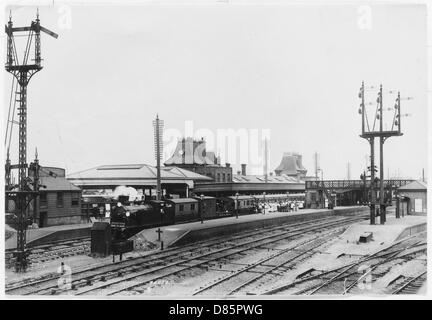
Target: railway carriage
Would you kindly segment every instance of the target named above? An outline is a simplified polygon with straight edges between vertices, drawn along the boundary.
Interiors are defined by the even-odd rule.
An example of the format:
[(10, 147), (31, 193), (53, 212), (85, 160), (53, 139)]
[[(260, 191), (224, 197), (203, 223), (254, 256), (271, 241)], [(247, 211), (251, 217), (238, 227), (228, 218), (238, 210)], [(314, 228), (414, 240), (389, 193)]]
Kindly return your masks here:
[(199, 202), (199, 210), (202, 210), (202, 213), (203, 219), (213, 219), (222, 216), (218, 211), (217, 208), (217, 198), (208, 196), (197, 196), (192, 198), (195, 199)]
[(257, 205), (256, 200), (253, 196), (247, 195), (242, 195), (238, 196), (229, 196), (225, 198), (224, 197), (225, 203), (225, 210), (232, 214), (235, 214), (237, 209), (239, 214), (249, 214), (257, 212)]
[(165, 201), (170, 207), (166, 210), (175, 217), (174, 218), (176, 223), (180, 222), (195, 221), (199, 219), (199, 204), (198, 200), (191, 198), (180, 198), (176, 199), (169, 199)]

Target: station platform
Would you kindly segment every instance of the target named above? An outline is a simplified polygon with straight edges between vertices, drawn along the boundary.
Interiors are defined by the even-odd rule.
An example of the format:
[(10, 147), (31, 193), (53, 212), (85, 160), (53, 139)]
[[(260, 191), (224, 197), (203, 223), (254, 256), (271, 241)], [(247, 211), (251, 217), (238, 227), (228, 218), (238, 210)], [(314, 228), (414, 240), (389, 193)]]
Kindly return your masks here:
[[(377, 218), (377, 224), (371, 226), (368, 220), (350, 226), (340, 237), (338, 242), (332, 246), (328, 253), (333, 254), (336, 256), (347, 255), (365, 255), (376, 251), (397, 241), (421, 232), (426, 231), (427, 227), (427, 218), (424, 216), (412, 216), (408, 215), (397, 220), (394, 215), (388, 215), (386, 223), (383, 225), (379, 224), (379, 219)], [(370, 241), (366, 243), (361, 243), (359, 240), (362, 235), (366, 235), (372, 233)]]
[[(161, 241), (163, 241), (165, 248), (170, 247), (179, 246), (190, 243), (216, 237), (267, 226), (278, 225), (282, 223), (291, 223), (298, 222), (335, 215), (354, 215), (368, 212), (369, 207), (357, 206), (355, 207), (338, 207), (331, 210), (327, 209), (302, 209), (298, 211), (288, 212), (275, 212), (263, 214), (259, 214), (239, 215), (238, 220), (235, 216), (217, 219), (205, 220), (204, 223), (196, 222), (160, 227), (161, 233)], [(158, 240), (158, 228), (150, 228), (142, 231), (131, 238), (134, 242), (136, 250), (147, 247), (149, 243), (160, 248), (161, 244)]]
[[(27, 246), (34, 246), (51, 242), (56, 241), (73, 239), (75, 238), (90, 237), (90, 234), (92, 223), (85, 224), (81, 224), (63, 225), (55, 226), (33, 229), (28, 229), (26, 232)], [(17, 235), (15, 231), (11, 237), (6, 240), (5, 245), (5, 250), (15, 249), (17, 244)]]

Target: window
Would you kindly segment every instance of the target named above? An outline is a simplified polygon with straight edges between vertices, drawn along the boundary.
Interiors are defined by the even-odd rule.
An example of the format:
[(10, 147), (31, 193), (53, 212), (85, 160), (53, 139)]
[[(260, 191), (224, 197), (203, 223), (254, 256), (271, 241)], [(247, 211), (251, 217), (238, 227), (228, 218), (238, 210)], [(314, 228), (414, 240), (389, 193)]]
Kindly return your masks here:
[(63, 207), (63, 193), (61, 192), (57, 192), (57, 207)]
[(231, 182), (231, 176), (228, 172), (227, 177), (227, 182)]
[(225, 181), (225, 173), (222, 174), (223, 180), (224, 183)]
[(71, 205), (74, 206), (78, 206), (79, 204), (79, 194), (77, 193), (72, 193), (71, 200)]
[(414, 208), (415, 212), (423, 212), (423, 208), (422, 199), (420, 198), (415, 198), (414, 204), (415, 210)]
[(195, 204), (191, 204), (190, 208), (191, 210), (195, 210)]
[(180, 212), (184, 211), (184, 205), (182, 204), (180, 205), (179, 206), (179, 210)]
[(44, 193), (40, 193), (39, 200), (39, 207), (47, 207), (47, 193), (43, 192)]
[(220, 180), (220, 173), (217, 173), (217, 182), (221, 181)]

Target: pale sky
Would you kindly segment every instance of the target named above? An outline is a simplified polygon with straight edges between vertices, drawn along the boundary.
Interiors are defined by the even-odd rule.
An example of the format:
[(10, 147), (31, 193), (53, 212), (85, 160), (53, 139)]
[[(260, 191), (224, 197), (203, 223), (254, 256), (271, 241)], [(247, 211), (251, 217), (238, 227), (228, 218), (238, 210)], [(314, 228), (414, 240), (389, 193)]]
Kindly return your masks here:
[[(385, 145), (386, 178), (388, 168), (392, 177), (398, 170), (401, 176), (420, 178), (422, 169), (427, 167), (427, 120), (426, 7), (422, 5), (371, 5), (370, 28), (362, 28), (361, 13), (357, 5), (296, 6), (292, 5), (220, 5), (71, 6), (70, 26), (63, 7), (40, 7), (41, 24), (58, 33), (58, 40), (42, 35), (42, 53), (44, 69), (33, 77), (28, 88), (29, 146), (28, 158), (33, 159), (33, 150), (37, 145), (42, 165), (63, 167), (70, 173), (105, 164), (145, 163), (154, 164), (152, 121), (157, 113), (165, 122), (165, 128), (184, 130), (184, 121), (193, 120), (195, 128), (218, 129), (271, 129), (269, 169), (276, 169), (284, 152), (295, 151), (301, 153), (309, 175), (314, 174), (313, 155), (316, 150), (320, 155), (320, 163), (326, 179), (343, 179), (347, 177), (347, 163), (351, 162), (351, 178), (358, 179), (365, 165), (365, 155), (369, 153), (369, 143), (360, 138), (361, 122), (358, 93), (362, 79), (369, 85), (383, 84), (385, 90), (400, 90), (402, 95), (415, 97), (413, 101), (402, 101), (402, 113), (412, 115), (402, 119), (403, 136), (389, 139)], [(27, 25), (34, 17), (36, 8), (14, 8), (12, 13), (15, 26)], [(12, 76), (5, 71), (4, 114), (7, 109)], [(394, 106), (394, 96), (387, 94), (383, 96), (385, 108)], [(376, 90), (367, 96), (367, 101), (376, 101)], [(12, 149), (12, 159), (17, 160), (17, 149)], [(241, 163), (232, 163), (236, 171)]]

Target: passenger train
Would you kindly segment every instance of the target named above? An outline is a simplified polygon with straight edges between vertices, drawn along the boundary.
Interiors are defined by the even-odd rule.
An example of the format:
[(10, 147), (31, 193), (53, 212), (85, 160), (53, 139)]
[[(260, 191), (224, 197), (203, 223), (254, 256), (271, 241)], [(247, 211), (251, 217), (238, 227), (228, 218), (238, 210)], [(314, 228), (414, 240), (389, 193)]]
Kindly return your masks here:
[(229, 216), (278, 211), (289, 211), (299, 209), (303, 207), (305, 199), (305, 193), (300, 193), (296, 194), (241, 195), (214, 198), (208, 196), (200, 197), (165, 199), (161, 201), (152, 200), (148, 201), (132, 202), (128, 201), (128, 197), (124, 196), (114, 197), (102, 195), (83, 195), (82, 204), (82, 211), (88, 218), (92, 217), (109, 221), (114, 225), (118, 226), (120, 225), (127, 230), (127, 236), (131, 236), (144, 229), (149, 228), (180, 223), (219, 218)]

